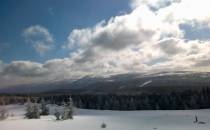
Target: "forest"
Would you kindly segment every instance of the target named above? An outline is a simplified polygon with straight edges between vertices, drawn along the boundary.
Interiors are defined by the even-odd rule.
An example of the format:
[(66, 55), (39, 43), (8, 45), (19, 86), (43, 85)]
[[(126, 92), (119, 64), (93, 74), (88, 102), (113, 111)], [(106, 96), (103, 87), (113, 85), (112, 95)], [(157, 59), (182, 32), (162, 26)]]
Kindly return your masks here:
[(5, 94), (1, 94), (0, 99), (0, 105), (5, 104), (5, 105), (10, 104), (24, 104), (29, 97), (32, 102), (40, 103), (43, 99), (47, 104), (54, 104), (61, 105), (67, 102), (70, 96), (72, 97), (73, 101), (75, 107), (85, 109), (109, 110), (165, 110), (180, 110), (201, 109), (205, 109), (210, 108), (210, 88), (204, 88), (199, 91), (187, 90), (182, 92), (158, 93), (151, 93), (133, 94), (135, 95), (129, 94), (130, 95), (122, 94), (77, 94), (75, 95), (70, 93), (60, 94), (35, 94), (30, 96), (22, 94), (11, 95)]

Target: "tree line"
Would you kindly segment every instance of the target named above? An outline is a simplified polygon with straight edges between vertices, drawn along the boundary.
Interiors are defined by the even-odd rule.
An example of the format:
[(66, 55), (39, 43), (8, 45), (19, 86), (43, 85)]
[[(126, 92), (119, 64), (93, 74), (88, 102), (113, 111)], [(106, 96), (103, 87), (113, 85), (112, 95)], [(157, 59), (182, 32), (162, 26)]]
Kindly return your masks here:
[[(177, 110), (200, 109), (205, 109), (210, 108), (210, 89), (208, 88), (204, 88), (199, 91), (185, 90), (187, 91), (179, 92), (173, 92), (161, 94), (162, 93), (144, 93), (136, 95), (132, 95), (106, 94), (78, 94), (76, 95), (72, 94), (46, 95), (41, 94), (30, 98), (32, 103), (36, 98), (36, 102), (41, 103), (44, 99), (46, 103), (50, 104), (54, 104), (61, 105), (66, 102), (68, 102), (69, 97), (71, 96), (73, 100), (74, 104), (77, 108), (87, 109), (110, 110)], [(27, 100), (27, 96), (23, 95), (14, 96), (5, 96), (5, 95), (0, 97), (1, 100), (4, 100), (4, 104), (17, 103), (25, 103)]]

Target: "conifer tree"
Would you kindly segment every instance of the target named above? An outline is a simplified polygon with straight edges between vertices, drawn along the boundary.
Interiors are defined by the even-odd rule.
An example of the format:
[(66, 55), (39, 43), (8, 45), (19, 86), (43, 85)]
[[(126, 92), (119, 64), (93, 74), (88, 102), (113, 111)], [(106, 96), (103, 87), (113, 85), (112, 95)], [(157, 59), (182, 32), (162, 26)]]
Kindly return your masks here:
[(64, 104), (64, 109), (62, 115), (62, 119), (65, 120), (69, 119), (73, 119), (73, 102), (71, 97), (70, 97), (68, 102)]
[(42, 98), (41, 103), (41, 111), (40, 115), (49, 115), (49, 109), (46, 104), (45, 100)]
[(0, 106), (0, 120), (3, 120), (7, 118), (8, 116), (8, 112), (5, 107), (5, 104), (4, 99), (1, 99), (1, 103), (0, 104), (3, 104), (1, 105)]
[(29, 97), (27, 101), (26, 110), (25, 117), (29, 119), (36, 119), (40, 118), (40, 112), (39, 107), (37, 103), (31, 103), (31, 101)]
[(55, 108), (55, 113), (54, 114), (56, 118), (56, 120), (60, 120), (61, 118), (61, 113), (56, 109)]

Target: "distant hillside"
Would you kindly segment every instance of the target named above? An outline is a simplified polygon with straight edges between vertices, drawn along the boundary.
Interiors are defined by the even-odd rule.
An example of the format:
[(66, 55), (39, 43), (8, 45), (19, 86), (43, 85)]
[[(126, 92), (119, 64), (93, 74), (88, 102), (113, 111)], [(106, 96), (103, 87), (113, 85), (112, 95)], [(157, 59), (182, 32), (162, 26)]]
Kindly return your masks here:
[(195, 90), (200, 89), (203, 87), (210, 87), (210, 72), (198, 72), (178, 71), (175, 72), (166, 72), (146, 74), (147, 73), (136, 73), (113, 75), (106, 77), (95, 77), (87, 76), (82, 78), (75, 81), (66, 81), (52, 82), (39, 84), (35, 84), (21, 85), (10, 87), (0, 89), (0, 93), (70, 93), (91, 94), (108, 94), (106, 93), (131, 94), (150, 93), (154, 92), (161, 93), (165, 93), (173, 91), (182, 91), (190, 89)]

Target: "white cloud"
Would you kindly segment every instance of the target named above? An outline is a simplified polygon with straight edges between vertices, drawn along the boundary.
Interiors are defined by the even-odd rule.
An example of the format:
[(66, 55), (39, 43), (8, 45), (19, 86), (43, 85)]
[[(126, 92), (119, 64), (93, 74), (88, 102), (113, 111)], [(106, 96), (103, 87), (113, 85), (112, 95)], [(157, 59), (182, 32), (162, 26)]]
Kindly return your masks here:
[(161, 50), (162, 51), (166, 54), (171, 56), (174, 55), (184, 53), (185, 51), (183, 47), (184, 46), (182, 42), (181, 44), (179, 39), (173, 39), (169, 38), (171, 39), (167, 39), (161, 40), (158, 44), (158, 46)]
[(26, 61), (13, 61), (13, 62), (5, 66), (4, 71), (3, 69), (3, 74), (6, 75), (18, 76), (23, 77), (32, 77), (41, 76), (45, 74), (46, 74), (47, 70), (42, 67), (42, 64), (34, 62)]
[(169, 6), (173, 3), (178, 3), (182, 0), (131, 0), (131, 7), (134, 8), (138, 7), (142, 5), (146, 5), (152, 9), (156, 10), (155, 11), (165, 7)]
[(52, 34), (50, 34), (48, 30), (46, 28), (39, 25), (33, 25), (35, 26), (31, 26), (25, 29), (22, 34), (26, 41), (27, 42), (31, 43), (34, 48), (36, 51), (37, 52), (42, 55), (46, 53), (48, 51), (52, 49), (53, 47), (54, 40)]
[(161, 19), (151, 10), (146, 6), (141, 6), (139, 7), (134, 9), (130, 14), (126, 14), (121, 16), (112, 17), (107, 23), (103, 21), (92, 28), (78, 29), (73, 30), (70, 34), (68, 38), (69, 43), (67, 46), (72, 49), (73, 48), (80, 48), (93, 47), (102, 47), (106, 49), (117, 50), (123, 49), (128, 46), (133, 46), (146, 42), (159, 39), (166, 36), (171, 37), (183, 37), (183, 31), (179, 29), (179, 25), (173, 25), (166, 22), (161, 21)]
[(206, 0), (181, 0), (178, 2), (172, 2), (172, 4), (171, 5), (164, 8), (159, 9), (156, 13), (161, 20), (172, 25), (178, 26), (182, 24), (190, 25), (191, 26), (195, 28), (199, 28), (199, 25), (208, 25), (209, 28), (210, 26), (210, 9), (208, 5), (210, 4), (210, 1)]
[[(136, 71), (141, 71), (157, 69), (161, 68), (160, 65), (170, 69), (192, 69), (201, 60), (194, 60), (198, 58), (202, 59), (204, 56), (209, 54), (209, 41), (202, 41), (199, 37), (195, 40), (185, 39), (186, 31), (180, 28), (180, 24), (188, 24), (195, 26), (208, 23), (210, 11), (208, 7), (207, 9), (208, 2), (204, 0), (199, 1), (193, 0), (133, 0), (132, 3), (133, 11), (129, 14), (113, 17), (106, 22), (104, 21), (91, 28), (80, 29), (76, 29), (71, 32), (68, 38), (69, 42), (67, 46), (71, 49), (77, 49), (77, 58), (73, 61), (78, 64), (90, 62), (94, 64), (95, 60), (99, 64), (107, 65), (110, 62), (109, 71), (112, 67), (116, 67), (113, 70), (124, 72), (135, 70)], [(195, 15), (191, 15), (195, 13)]]

